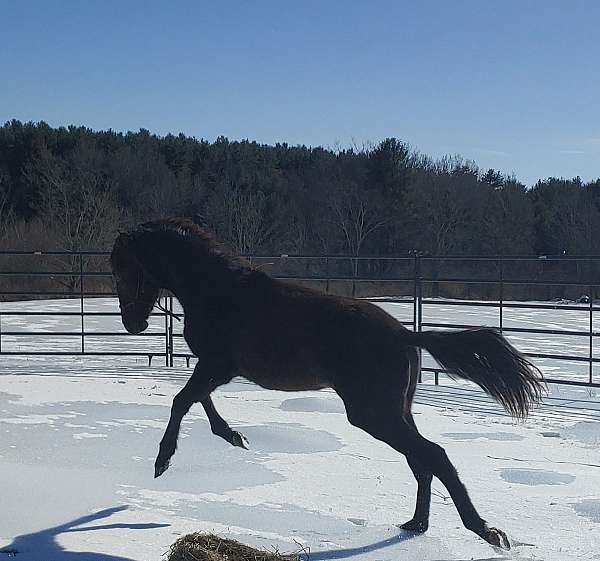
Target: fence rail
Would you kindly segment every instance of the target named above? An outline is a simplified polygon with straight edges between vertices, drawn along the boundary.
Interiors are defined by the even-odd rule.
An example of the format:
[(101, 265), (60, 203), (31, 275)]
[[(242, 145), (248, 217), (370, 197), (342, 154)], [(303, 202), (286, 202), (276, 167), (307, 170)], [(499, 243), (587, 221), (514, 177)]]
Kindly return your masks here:
[[(316, 255), (246, 256), (253, 264), (265, 268), (275, 277), (313, 285), (325, 291), (369, 299), (383, 306), (401, 304), (404, 315), (400, 322), (416, 331), (427, 329), (465, 329), (495, 322), (494, 326), (509, 337), (528, 337), (543, 347), (548, 343), (539, 336), (579, 341), (576, 351), (565, 341), (550, 348), (528, 349), (526, 355), (547, 365), (554, 361), (585, 365), (588, 371), (575, 377), (546, 376), (550, 382), (600, 387), (600, 381), (595, 377), (594, 366), (600, 362), (598, 313), (600, 307), (594, 300), (600, 293), (600, 256), (570, 257), (469, 257), (453, 256), (435, 257), (415, 255), (407, 257)], [(193, 356), (182, 345), (182, 336), (173, 322), (174, 299), (169, 294), (162, 297), (163, 311), (151, 314), (153, 329), (141, 335), (129, 336), (115, 323), (112, 329), (101, 328), (101, 318), (118, 318), (120, 314), (112, 301), (110, 310), (100, 305), (101, 297), (115, 297), (106, 252), (52, 252), (0, 251), (0, 356), (112, 356), (147, 357), (150, 365), (155, 357), (163, 359), (166, 366), (173, 366), (175, 358), (184, 358), (188, 366)], [(50, 318), (69, 325), (58, 330), (22, 328), (21, 318)], [(533, 316), (552, 310), (557, 316), (543, 325), (533, 325), (530, 316), (517, 325), (514, 318), (507, 322), (507, 314), (519, 311)], [(69, 309), (39, 309), (40, 298), (68, 298)], [(451, 318), (453, 307), (472, 321), (443, 320), (441, 308)], [(433, 373), (436, 383), (442, 370), (424, 363), (423, 372)], [(41, 349), (36, 345), (44, 338), (53, 340), (51, 349)], [(568, 314), (573, 325), (565, 329), (564, 322)], [(532, 301), (521, 301), (528, 295), (540, 296)], [(61, 340), (77, 342), (66, 349)], [(100, 347), (94, 342), (103, 339), (107, 340)], [(31, 300), (24, 308), (22, 300)], [(577, 303), (576, 294), (584, 295)], [(22, 305), (14, 307), (16, 299)]]

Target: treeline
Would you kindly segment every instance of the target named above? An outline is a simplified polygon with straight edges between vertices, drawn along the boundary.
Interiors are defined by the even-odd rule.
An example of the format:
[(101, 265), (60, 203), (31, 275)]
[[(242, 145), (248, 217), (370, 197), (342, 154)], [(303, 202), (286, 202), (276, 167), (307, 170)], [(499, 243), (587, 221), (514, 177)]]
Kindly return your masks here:
[(466, 255), (517, 254), (523, 255), (600, 254), (600, 179), (586, 184), (579, 179), (544, 179), (528, 189), (516, 179), (494, 170), (482, 171), (474, 163), (455, 156), (434, 160), (415, 151), (399, 139), (389, 138), (373, 146), (334, 150), (277, 144), (273, 146), (221, 138), (210, 142), (180, 135), (155, 136), (144, 130), (134, 133), (98, 132), (82, 127), (53, 128), (46, 124), (11, 121), (0, 128), (0, 221), (2, 249), (108, 249), (117, 231), (139, 222), (170, 215), (196, 216), (236, 252), (247, 254), (294, 254), (405, 255), (414, 250), (431, 255), (462, 254)]

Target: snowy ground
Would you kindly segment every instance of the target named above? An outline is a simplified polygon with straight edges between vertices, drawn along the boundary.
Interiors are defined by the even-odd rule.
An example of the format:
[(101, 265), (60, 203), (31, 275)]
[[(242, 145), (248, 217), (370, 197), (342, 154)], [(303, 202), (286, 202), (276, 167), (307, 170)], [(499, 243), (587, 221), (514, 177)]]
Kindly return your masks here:
[[(411, 518), (416, 484), (402, 456), (348, 424), (340, 401), (331, 391), (282, 394), (237, 381), (215, 392), (216, 408), (251, 441), (251, 451), (231, 447), (211, 434), (201, 407), (194, 407), (184, 422), (179, 448), (171, 468), (159, 479), (153, 480), (153, 462), (173, 397), (192, 371), (183, 367), (165, 368), (157, 359), (149, 369), (145, 358), (129, 359), (0, 356), (0, 552), (0, 557), (26, 561), (157, 561), (178, 536), (191, 531), (211, 531), (269, 549), (291, 552), (301, 550), (313, 560), (348, 559), (395, 561), (526, 559), (561, 561), (600, 559), (600, 399), (593, 390), (552, 386), (550, 396), (526, 423), (515, 423), (480, 392), (462, 384), (420, 385), (415, 411), (418, 425), (426, 436), (446, 447), (483, 516), (509, 534), (515, 546), (510, 552), (497, 551), (463, 528), (444, 488), (435, 481), (430, 532), (420, 537), (404, 533), (394, 525)], [(2, 330), (34, 329), (48, 333), (46, 342), (4, 335), (1, 348), (66, 349), (78, 342), (52, 335), (52, 331), (77, 330), (79, 318), (2, 317)], [(495, 325), (488, 309), (463, 310), (443, 306), (431, 311), (428, 319)], [(580, 318), (519, 310), (522, 319), (538, 326), (579, 326)], [(78, 302), (2, 303), (0, 310), (77, 309)], [(552, 352), (579, 352), (573, 337), (566, 343), (546, 338), (543, 342)], [(584, 376), (581, 366), (541, 362), (544, 369), (557, 368), (562, 376)], [(86, 328), (99, 331), (111, 330), (118, 318), (86, 318)], [(542, 342), (532, 336), (515, 341), (523, 348), (540, 350)], [(90, 301), (89, 309), (115, 309), (111, 300)], [(97, 350), (116, 344), (114, 338), (97, 336)], [(142, 338), (123, 337), (117, 345), (135, 348)], [(147, 337), (142, 342), (158, 350), (164, 343), (160, 337)], [(404, 320), (407, 306), (389, 305), (388, 309)], [(153, 329), (158, 332), (162, 320), (157, 317)]]

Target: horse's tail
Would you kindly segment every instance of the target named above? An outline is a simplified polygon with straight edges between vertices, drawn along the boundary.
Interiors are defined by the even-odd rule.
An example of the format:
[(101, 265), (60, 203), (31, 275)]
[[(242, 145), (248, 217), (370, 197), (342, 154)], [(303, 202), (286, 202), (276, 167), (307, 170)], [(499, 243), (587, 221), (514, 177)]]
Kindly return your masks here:
[(541, 371), (529, 361), (496, 330), (491, 328), (479, 328), (453, 332), (448, 331), (410, 332), (409, 341), (414, 345), (426, 349), (434, 358), (450, 375), (472, 381), (497, 400), (512, 416), (524, 418), (532, 405), (538, 403), (545, 392), (545, 385)]

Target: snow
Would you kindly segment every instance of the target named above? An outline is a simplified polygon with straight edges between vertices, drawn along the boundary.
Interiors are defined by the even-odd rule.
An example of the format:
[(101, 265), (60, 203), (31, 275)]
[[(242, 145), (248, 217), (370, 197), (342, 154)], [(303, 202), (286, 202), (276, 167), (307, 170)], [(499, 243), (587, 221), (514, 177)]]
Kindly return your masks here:
[[(430, 561), (506, 559), (556, 561), (600, 559), (600, 456), (600, 400), (593, 389), (552, 385), (550, 395), (525, 423), (512, 421), (496, 404), (472, 386), (443, 379), (437, 387), (428, 380), (419, 387), (414, 412), (421, 433), (445, 447), (483, 517), (509, 534), (514, 546), (508, 553), (494, 549), (463, 527), (445, 488), (435, 480), (430, 528), (424, 536), (413, 536), (395, 527), (412, 516), (416, 485), (403, 457), (348, 423), (340, 399), (331, 391), (292, 393), (269, 391), (238, 380), (214, 392), (215, 406), (234, 428), (249, 437), (250, 451), (232, 447), (211, 433), (201, 406), (194, 406), (183, 422), (179, 446), (170, 469), (160, 479), (153, 479), (153, 464), (172, 398), (191, 373), (182, 358), (170, 369), (157, 356), (150, 368), (146, 357), (37, 357), (0, 356), (0, 551), (13, 552), (16, 561), (158, 561), (176, 537), (192, 531), (212, 531), (256, 546), (288, 552), (301, 551), (315, 561), (333, 559)], [(55, 336), (52, 331), (77, 331), (81, 320), (75, 316), (3, 316), (3, 330), (44, 330), (44, 340), (2, 335), (2, 350), (77, 350), (80, 339)], [(497, 309), (434, 305), (423, 321), (497, 325)], [(517, 309), (512, 316), (505, 310), (504, 323), (526, 321), (535, 326), (586, 329), (586, 314), (558, 316), (554, 311)], [(567, 345), (558, 338), (520, 334), (513, 342), (536, 352), (586, 353), (586, 338), (570, 337)], [(98, 336), (85, 341), (88, 349), (146, 349), (162, 352), (162, 337)], [(78, 310), (79, 301), (1, 303), (0, 310)], [(539, 361), (546, 372), (575, 378), (587, 375), (587, 365)], [(118, 316), (86, 316), (86, 329), (107, 332), (120, 325)], [(86, 301), (86, 310), (115, 311), (115, 302), (109, 298)], [(401, 303), (382, 305), (401, 319), (408, 319), (411, 307)], [(154, 317), (150, 331), (157, 334), (164, 326), (164, 317)]]

